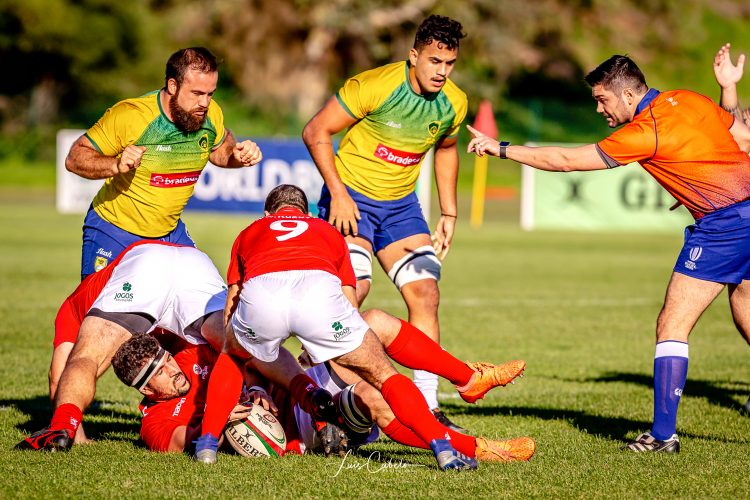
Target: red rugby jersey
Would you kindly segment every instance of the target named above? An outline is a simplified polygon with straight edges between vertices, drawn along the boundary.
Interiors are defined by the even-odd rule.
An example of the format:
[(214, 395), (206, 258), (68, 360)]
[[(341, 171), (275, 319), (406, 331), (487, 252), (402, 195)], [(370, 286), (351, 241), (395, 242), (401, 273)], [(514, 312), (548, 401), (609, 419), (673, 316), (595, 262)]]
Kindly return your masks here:
[(295, 270), (322, 270), (340, 278), (343, 285), (356, 286), (356, 281), (350, 258), (347, 244), (342, 235), (331, 225), (325, 221), (305, 214), (296, 208), (286, 207), (273, 214), (262, 218), (254, 222), (239, 234), (233, 245), (227, 276), (228, 285), (243, 284), (250, 278), (268, 273)]
[(685, 206), (696, 219), (716, 210), (750, 198), (750, 157), (740, 149), (729, 131), (735, 118), (705, 96), (685, 90), (658, 93), (633, 120), (597, 144), (599, 151), (611, 160), (609, 164), (613, 166), (637, 162), (663, 186), (667, 191)]
[(194, 345), (181, 341), (176, 341), (175, 347), (170, 346), (170, 350), (175, 349), (174, 359), (190, 383), (190, 389), (186, 395), (161, 402), (150, 402), (145, 399), (141, 402), (140, 407), (142, 418), (140, 435), (143, 441), (150, 450), (164, 452), (168, 451), (172, 436), (176, 428), (182, 426), (199, 426), (202, 421), (211, 369), (216, 361), (218, 354), (208, 344)]

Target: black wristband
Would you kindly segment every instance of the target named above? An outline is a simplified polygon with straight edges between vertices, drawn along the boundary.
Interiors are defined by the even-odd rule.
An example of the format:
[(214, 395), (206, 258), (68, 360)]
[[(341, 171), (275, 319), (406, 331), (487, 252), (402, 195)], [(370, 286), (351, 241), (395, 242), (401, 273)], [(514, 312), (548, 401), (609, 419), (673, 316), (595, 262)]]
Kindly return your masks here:
[(511, 143), (508, 141), (500, 141), (499, 144), (499, 158), (503, 159), (507, 159), (506, 153), (506, 149)]
[(448, 214), (444, 213), (441, 213), (441, 216), (446, 217), (458, 218), (457, 217), (457, 215)]

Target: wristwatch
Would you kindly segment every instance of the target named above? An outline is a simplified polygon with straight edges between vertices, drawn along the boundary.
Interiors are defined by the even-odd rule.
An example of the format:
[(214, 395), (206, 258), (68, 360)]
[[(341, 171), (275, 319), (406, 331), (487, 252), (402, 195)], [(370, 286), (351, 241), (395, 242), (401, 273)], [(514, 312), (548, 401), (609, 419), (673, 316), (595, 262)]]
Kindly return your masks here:
[(506, 153), (506, 149), (511, 143), (508, 141), (500, 141), (499, 144), (499, 158), (503, 159), (507, 159)]

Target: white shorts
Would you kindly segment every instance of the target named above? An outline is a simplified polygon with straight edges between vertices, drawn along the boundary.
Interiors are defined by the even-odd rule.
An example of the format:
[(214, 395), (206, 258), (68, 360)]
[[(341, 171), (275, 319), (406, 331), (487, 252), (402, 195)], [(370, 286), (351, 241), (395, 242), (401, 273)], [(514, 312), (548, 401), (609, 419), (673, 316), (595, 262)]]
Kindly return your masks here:
[(208, 255), (192, 247), (147, 244), (135, 247), (128, 252), (117, 265), (108, 281), (92, 306), (106, 312), (145, 313), (157, 320), (152, 329), (161, 327), (183, 338), (192, 344), (207, 343), (197, 332), (186, 331), (187, 327), (198, 319), (213, 312), (223, 310), (226, 302), (226, 286)]
[(231, 319), (231, 324), (238, 341), (248, 353), (262, 361), (273, 362), (278, 356), (279, 346), (291, 335), (296, 335), (314, 363), (321, 363), (353, 351), (360, 346), (369, 327), (343, 293), (340, 280), (329, 272), (314, 270), (298, 270), (264, 274), (250, 279), (243, 285), (237, 308)]

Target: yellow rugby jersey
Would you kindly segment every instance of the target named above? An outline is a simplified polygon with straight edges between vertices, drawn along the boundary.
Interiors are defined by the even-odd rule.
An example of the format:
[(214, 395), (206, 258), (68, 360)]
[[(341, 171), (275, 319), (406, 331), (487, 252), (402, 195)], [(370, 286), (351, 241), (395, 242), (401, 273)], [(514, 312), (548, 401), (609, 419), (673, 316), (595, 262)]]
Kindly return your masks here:
[(124, 149), (131, 144), (146, 148), (139, 167), (128, 172), (107, 179), (93, 200), (93, 208), (100, 217), (124, 230), (145, 237), (162, 237), (174, 229), (199, 177), (209, 158), (210, 152), (224, 140), (225, 133), (222, 110), (212, 99), (209, 107), (206, 120), (202, 128), (192, 133), (184, 133), (169, 120), (162, 110), (158, 90), (139, 97), (122, 101), (107, 110), (97, 123), (88, 130), (86, 135), (98, 151), (107, 156), (119, 157)]
[(409, 62), (401, 61), (367, 71), (348, 79), (336, 95), (339, 102), (350, 115), (358, 120), (346, 133), (340, 144), (335, 159), (337, 170), (344, 184), (358, 192), (376, 200), (389, 200), (400, 199), (414, 191), (423, 157), (441, 138), (455, 136), (466, 115), (467, 105), (466, 95), (449, 79), (438, 93), (422, 95), (415, 92), (408, 79)]

